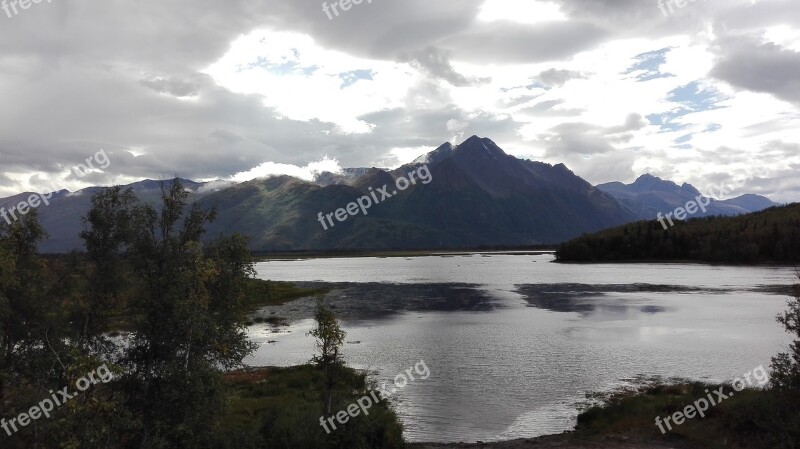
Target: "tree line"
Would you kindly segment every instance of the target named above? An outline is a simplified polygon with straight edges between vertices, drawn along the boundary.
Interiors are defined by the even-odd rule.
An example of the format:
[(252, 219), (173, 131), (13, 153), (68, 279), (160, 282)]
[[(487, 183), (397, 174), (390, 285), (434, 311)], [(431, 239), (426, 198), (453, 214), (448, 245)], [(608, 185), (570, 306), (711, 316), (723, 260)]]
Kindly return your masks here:
[(577, 238), (561, 244), (556, 253), (557, 260), (563, 262), (657, 261), (697, 261), (721, 263), (796, 263), (800, 261), (800, 203), (786, 206), (771, 208), (760, 212), (734, 217), (707, 217), (681, 222), (666, 230), (656, 221), (641, 221)]

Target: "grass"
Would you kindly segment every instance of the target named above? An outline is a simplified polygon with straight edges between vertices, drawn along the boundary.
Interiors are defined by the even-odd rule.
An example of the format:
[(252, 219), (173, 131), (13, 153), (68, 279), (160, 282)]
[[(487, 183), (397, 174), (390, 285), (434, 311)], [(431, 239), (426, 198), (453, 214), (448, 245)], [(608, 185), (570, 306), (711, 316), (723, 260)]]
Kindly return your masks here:
[[(402, 437), (402, 428), (395, 413), (385, 401), (372, 406), (369, 415), (359, 415), (330, 434), (326, 434), (318, 422), (321, 416), (328, 416), (324, 409), (323, 392), (324, 378), (321, 370), (313, 366), (306, 365), (287, 368), (260, 368), (237, 371), (225, 374), (225, 382), (232, 392), (226, 413), (218, 428), (215, 449), (285, 448), (300, 449), (310, 448), (397, 449), (405, 447)], [(366, 394), (368, 386), (366, 375), (351, 369), (342, 367), (334, 389), (332, 414), (344, 409)]]
[(261, 307), (270, 306), (281, 305), (296, 299), (327, 293), (329, 289), (302, 288), (298, 287), (294, 284), (289, 282), (270, 281), (258, 279), (249, 279), (246, 289), (245, 296), (243, 301), (247, 308), (254, 310)]
[[(301, 288), (292, 283), (288, 282), (269, 281), (258, 279), (249, 279), (246, 288), (245, 294), (243, 300), (246, 309), (251, 314), (262, 307), (282, 305), (296, 299), (328, 293), (329, 289), (325, 288)], [(272, 326), (285, 326), (289, 324), (286, 318), (278, 316), (271, 316), (266, 318), (260, 317), (256, 317), (249, 320), (247, 324), (262, 323), (266, 322)]]
[[(746, 389), (710, 408), (703, 418), (696, 416), (680, 425), (672, 425), (672, 430), (663, 435), (655, 423), (656, 417), (664, 418), (707, 396), (706, 390), (712, 392), (721, 386), (696, 382), (671, 385), (653, 385), (636, 392), (626, 392), (610, 395), (603, 404), (584, 411), (578, 418), (577, 434), (589, 438), (605, 435), (629, 435), (642, 438), (687, 443), (695, 447), (745, 449), (756, 448), (795, 449), (800, 448), (800, 397), (796, 394), (789, 394), (773, 391)], [(725, 386), (725, 393), (732, 391), (730, 386)]]

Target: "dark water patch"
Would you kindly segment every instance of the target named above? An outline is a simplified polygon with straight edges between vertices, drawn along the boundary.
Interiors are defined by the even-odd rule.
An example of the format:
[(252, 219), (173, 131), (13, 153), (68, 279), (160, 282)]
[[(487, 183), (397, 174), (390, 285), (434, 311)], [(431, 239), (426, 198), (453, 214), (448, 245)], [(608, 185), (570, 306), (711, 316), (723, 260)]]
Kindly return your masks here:
[(800, 297), (800, 285), (759, 285), (749, 291), (766, 293), (778, 295), (783, 295), (787, 296)]
[[(403, 284), (381, 283), (342, 283), (300, 282), (297, 286), (312, 288), (329, 288), (330, 290), (325, 296), (326, 301), (335, 312), (338, 318), (344, 322), (365, 321), (389, 318), (399, 313), (407, 312), (436, 311), (440, 312), (459, 311), (486, 312), (501, 307), (496, 298), (473, 284)], [(316, 297), (308, 297), (277, 306), (270, 306), (259, 310), (258, 315), (276, 314), (293, 322), (305, 319), (313, 318), (316, 305)]]
[(605, 313), (622, 315), (635, 311), (646, 314), (655, 314), (664, 312), (668, 309), (660, 306), (602, 302), (596, 301), (614, 293), (727, 293), (732, 290), (720, 288), (703, 288), (675, 285), (649, 284), (638, 283), (634, 284), (608, 284), (596, 285), (569, 283), (559, 284), (524, 284), (515, 286), (516, 290), (530, 306), (557, 312), (571, 312), (583, 315), (590, 315), (594, 313), (601, 307)]

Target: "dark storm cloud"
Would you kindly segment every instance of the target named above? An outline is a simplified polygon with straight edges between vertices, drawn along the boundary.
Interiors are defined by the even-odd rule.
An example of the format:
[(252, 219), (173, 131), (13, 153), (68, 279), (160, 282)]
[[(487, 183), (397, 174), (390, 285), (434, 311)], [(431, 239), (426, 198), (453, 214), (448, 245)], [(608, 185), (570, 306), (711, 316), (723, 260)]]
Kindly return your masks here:
[(534, 26), (505, 22), (477, 23), (471, 28), (442, 40), (441, 46), (453, 49), (454, 55), (461, 60), (478, 63), (533, 63), (567, 58), (581, 51), (589, 50), (609, 35), (608, 31), (588, 22), (570, 21), (544, 23)]
[(449, 60), (450, 52), (434, 47), (430, 46), (409, 56), (404, 56), (402, 59), (411, 63), (411, 65), (428, 73), (433, 77), (442, 79), (457, 87), (462, 87), (484, 83), (492, 81), (488, 78), (482, 79), (469, 78), (456, 72)]
[(158, 93), (169, 94), (178, 97), (188, 97), (197, 95), (200, 89), (199, 80), (197, 75), (191, 75), (186, 78), (178, 77), (171, 77), (167, 78), (156, 76), (150, 76), (140, 81), (140, 83)]
[[(116, 0), (71, 0), (40, 4), (11, 19), (0, 17), (0, 96), (5, 107), (0, 108), (0, 188), (15, 184), (8, 174), (32, 172), (60, 173), (103, 148), (113, 162), (106, 171), (92, 175), (92, 181), (119, 177), (153, 177), (178, 175), (193, 178), (225, 177), (269, 161), (304, 165), (326, 153), (352, 167), (384, 158), (389, 148), (437, 146), (454, 134), (447, 126), (452, 119), (463, 125), (463, 133), (489, 136), (500, 144), (519, 141), (522, 123), (505, 114), (464, 110), (449, 97), (449, 86), (470, 86), (489, 80), (475, 79), (457, 71), (451, 61), (479, 64), (544, 62), (552, 69), (524, 74), (551, 86), (562, 86), (567, 80), (589, 76), (558, 68), (577, 54), (618, 38), (655, 38), (682, 33), (694, 36), (712, 23), (718, 33), (733, 29), (757, 36), (761, 27), (800, 21), (796, 0), (776, 0), (754, 3), (742, 0), (694, 2), (665, 18), (654, 0), (557, 0), (570, 20), (527, 24), (506, 21), (486, 22), (476, 19), (485, 0), (376, 0), (370, 4), (365, 2), (329, 21), (319, 1), (203, 0), (138, 1)], [(265, 104), (262, 96), (231, 93), (199, 71), (221, 58), (239, 36), (264, 27), (307, 34), (325, 49), (386, 61), (404, 61), (420, 70), (422, 79), (407, 92), (402, 105), (365, 114), (359, 118), (377, 127), (369, 134), (338, 134), (332, 122), (289, 120)], [(608, 129), (585, 123), (564, 123), (535, 143), (586, 177), (594, 171), (607, 170), (609, 176), (631, 175), (632, 153), (614, 149), (645, 124), (632, 114), (625, 123)], [(741, 89), (768, 93), (798, 104), (796, 53), (757, 41), (724, 37), (714, 75)], [(559, 100), (547, 100), (522, 110), (523, 114), (557, 117), (580, 114), (580, 110), (559, 108)], [(536, 99), (535, 95), (520, 95), (503, 105), (511, 108)], [(755, 134), (776, 126), (773, 122), (751, 125)], [(776, 150), (788, 155), (792, 148), (776, 146)]]
[(339, 48), (358, 55), (390, 59), (404, 52), (419, 50), (456, 31), (469, 28), (479, 10), (483, 0), (461, 0), (457, 2), (433, 2), (425, 0), (376, 0), (371, 4), (363, 4), (330, 21), (323, 12), (320, 2), (276, 2), (270, 6), (272, 23), (281, 27), (302, 31), (314, 36), (320, 43), (329, 48)]
[[(469, 28), (483, 0), (466, 0), (455, 5), (417, 1), (365, 4), (330, 22), (314, 2), (199, 1), (139, 2), (77, 0), (42, 5), (4, 23), (0, 35), (0, 97), (17, 107), (0, 109), (0, 148), (5, 172), (38, 171), (57, 174), (104, 147), (114, 162), (105, 172), (109, 180), (116, 176), (151, 177), (177, 174), (188, 177), (224, 177), (268, 161), (304, 165), (328, 151), (350, 165), (365, 164), (385, 154), (386, 150), (416, 140), (418, 144), (438, 145), (448, 138), (447, 121), (466, 115), (457, 107), (416, 108), (415, 103), (439, 98), (442, 105), (451, 101), (434, 80), (443, 79), (456, 85), (475, 82), (455, 72), (447, 57), (449, 50), (429, 46), (431, 41)], [(416, 55), (416, 62), (432, 77), (408, 93), (407, 106), (398, 113), (415, 119), (384, 122), (374, 134), (331, 135), (335, 125), (314, 120), (306, 122), (282, 119), (256, 95), (235, 94), (216, 86), (212, 79), (196, 71), (219, 59), (238, 35), (262, 26), (305, 31), (326, 47), (395, 60), (403, 52)], [(487, 116), (470, 121), (477, 129), (512, 137), (518, 124)]]
[(780, 99), (800, 105), (800, 53), (782, 48), (772, 43), (760, 43), (752, 39), (733, 38), (724, 40), (720, 43), (721, 57), (710, 74), (738, 88), (756, 92), (769, 93)]

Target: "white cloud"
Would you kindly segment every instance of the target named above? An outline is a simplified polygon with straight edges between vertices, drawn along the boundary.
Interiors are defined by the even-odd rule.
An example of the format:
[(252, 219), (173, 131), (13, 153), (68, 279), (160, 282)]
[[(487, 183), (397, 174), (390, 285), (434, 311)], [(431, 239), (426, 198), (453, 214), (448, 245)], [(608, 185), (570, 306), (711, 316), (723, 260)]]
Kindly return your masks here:
[(270, 162), (263, 163), (247, 171), (237, 173), (230, 178), (231, 181), (238, 182), (243, 182), (258, 178), (267, 178), (272, 176), (287, 175), (309, 181), (313, 180), (318, 173), (325, 172), (337, 173), (341, 172), (341, 168), (337, 160), (326, 157), (318, 161), (312, 162), (304, 166), (300, 166)]

